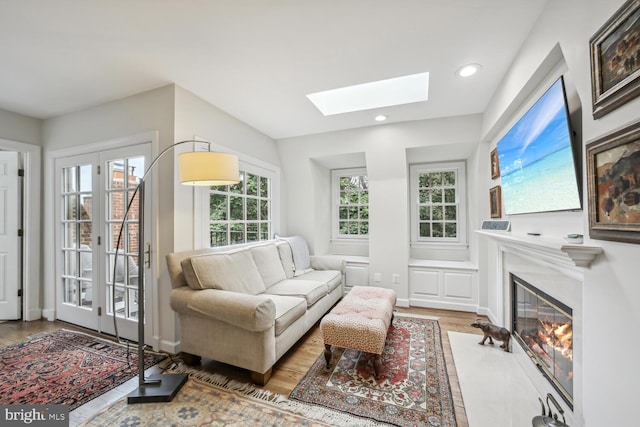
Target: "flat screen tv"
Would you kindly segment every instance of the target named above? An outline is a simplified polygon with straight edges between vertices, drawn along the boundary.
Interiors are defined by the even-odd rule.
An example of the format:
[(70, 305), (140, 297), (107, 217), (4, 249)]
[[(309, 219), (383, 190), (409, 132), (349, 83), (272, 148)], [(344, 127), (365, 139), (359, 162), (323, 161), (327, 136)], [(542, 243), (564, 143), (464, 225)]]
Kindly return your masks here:
[(581, 209), (581, 195), (576, 158), (572, 137), (563, 77), (555, 82), (498, 142), (497, 147), (501, 179), (501, 191), (506, 215)]

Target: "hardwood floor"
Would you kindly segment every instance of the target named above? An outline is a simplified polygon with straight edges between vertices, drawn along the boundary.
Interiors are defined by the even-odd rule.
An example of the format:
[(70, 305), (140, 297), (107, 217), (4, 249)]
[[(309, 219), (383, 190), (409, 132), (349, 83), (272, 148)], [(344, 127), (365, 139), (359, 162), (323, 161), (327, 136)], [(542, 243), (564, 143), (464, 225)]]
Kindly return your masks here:
[[(264, 388), (276, 393), (288, 396), (309, 369), (315, 360), (323, 353), (324, 345), (317, 325), (309, 331), (287, 354), (280, 359), (273, 369), (273, 375)], [(479, 330), (471, 327), (470, 323), (479, 316), (473, 313), (443, 310), (418, 308), (397, 308), (401, 312), (439, 317), (439, 323), (441, 328), (443, 345), (456, 413), (458, 427), (468, 427), (468, 424), (454, 362), (452, 356), (447, 332), (452, 331), (479, 334)], [(12, 321), (0, 323), (0, 347), (4, 347), (24, 340), (28, 337), (37, 333), (65, 328), (87, 332), (91, 331), (63, 322), (41, 320), (30, 322)], [(206, 371), (219, 373), (240, 381), (250, 382), (250, 375), (248, 371), (210, 360), (204, 359), (198, 368)], [(123, 395), (115, 393), (114, 401)]]

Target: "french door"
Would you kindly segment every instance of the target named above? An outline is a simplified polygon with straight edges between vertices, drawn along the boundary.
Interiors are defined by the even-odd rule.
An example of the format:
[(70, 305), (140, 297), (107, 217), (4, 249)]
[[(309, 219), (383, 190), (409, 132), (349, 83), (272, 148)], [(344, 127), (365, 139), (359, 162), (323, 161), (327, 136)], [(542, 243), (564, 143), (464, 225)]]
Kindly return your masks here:
[[(148, 270), (138, 258), (138, 246), (150, 241), (151, 234), (148, 227), (141, 241), (139, 234), (139, 197), (135, 190), (150, 160), (150, 143), (88, 154), (56, 159), (55, 173), (56, 203), (56, 302), (57, 318), (101, 332), (118, 335), (126, 339), (137, 340), (138, 306), (144, 302), (143, 296), (137, 294), (138, 277)], [(145, 221), (150, 224), (149, 208), (145, 214)], [(128, 205), (130, 209), (123, 227), (123, 219)], [(147, 194), (152, 194), (147, 183)], [(147, 290), (146, 300), (151, 300)]]

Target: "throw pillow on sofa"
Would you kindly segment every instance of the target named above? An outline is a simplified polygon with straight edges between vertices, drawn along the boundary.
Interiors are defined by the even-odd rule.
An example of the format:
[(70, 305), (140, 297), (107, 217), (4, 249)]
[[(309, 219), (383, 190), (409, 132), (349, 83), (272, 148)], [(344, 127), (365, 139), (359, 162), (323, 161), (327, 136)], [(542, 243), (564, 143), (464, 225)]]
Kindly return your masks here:
[(181, 262), (182, 267), (188, 286), (195, 290), (208, 289), (219, 289), (256, 295), (264, 292), (266, 288), (252, 255), (247, 249), (233, 253), (216, 253), (190, 257)]
[(288, 242), (292, 252), (295, 269), (294, 276), (298, 276), (306, 273), (312, 270), (311, 265), (309, 249), (305, 240), (302, 236), (297, 236), (283, 237), (276, 234), (276, 239)]

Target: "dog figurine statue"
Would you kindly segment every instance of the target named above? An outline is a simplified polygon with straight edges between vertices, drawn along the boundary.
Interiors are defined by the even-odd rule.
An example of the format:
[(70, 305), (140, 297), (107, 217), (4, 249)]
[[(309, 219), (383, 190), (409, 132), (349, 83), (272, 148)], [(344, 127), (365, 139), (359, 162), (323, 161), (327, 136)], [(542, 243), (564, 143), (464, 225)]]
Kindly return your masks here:
[(478, 343), (483, 346), (485, 342), (489, 338), (489, 344), (494, 345), (493, 339), (504, 342), (500, 346), (504, 351), (509, 352), (509, 344), (511, 336), (510, 332), (506, 328), (495, 325), (488, 322), (485, 322), (480, 319), (476, 319), (470, 326), (481, 329), (484, 335), (483, 339)]

